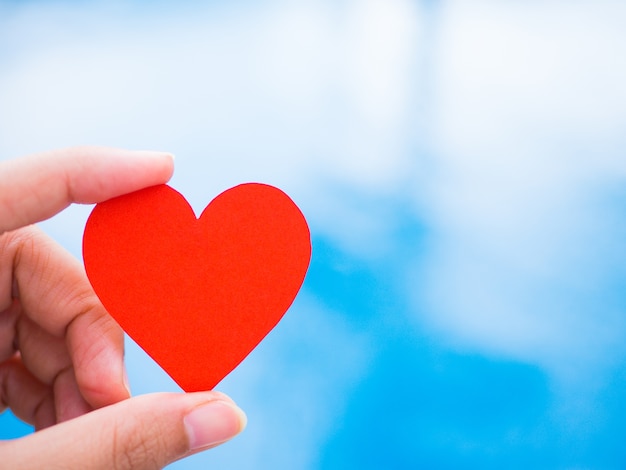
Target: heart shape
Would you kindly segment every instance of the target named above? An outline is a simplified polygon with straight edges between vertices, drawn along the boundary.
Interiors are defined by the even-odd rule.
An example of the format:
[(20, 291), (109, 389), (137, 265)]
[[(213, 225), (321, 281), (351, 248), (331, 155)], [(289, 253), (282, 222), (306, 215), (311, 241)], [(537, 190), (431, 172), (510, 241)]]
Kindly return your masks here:
[(186, 391), (211, 390), (246, 357), (281, 319), (292, 303), (304, 280), (311, 256), (310, 234), (305, 218), (293, 201), (283, 191), (268, 185), (248, 182), (221, 193), (209, 204), (198, 219), (184, 197), (167, 185), (155, 186), (97, 204), (88, 219), (83, 238), (83, 255), (87, 275), (97, 295), (107, 310), (126, 332)]

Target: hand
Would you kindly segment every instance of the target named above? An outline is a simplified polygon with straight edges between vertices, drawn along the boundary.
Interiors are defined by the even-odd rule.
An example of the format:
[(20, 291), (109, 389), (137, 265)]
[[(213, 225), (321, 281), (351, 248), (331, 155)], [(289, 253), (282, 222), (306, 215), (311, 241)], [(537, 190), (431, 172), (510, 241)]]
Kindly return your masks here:
[(226, 396), (216, 391), (188, 394), (157, 394), (130, 398), (123, 361), (123, 332), (106, 312), (93, 292), (79, 262), (35, 227), (28, 225), (52, 216), (71, 203), (95, 203), (148, 186), (166, 182), (173, 172), (173, 160), (169, 154), (86, 147), (62, 150), (0, 163), (0, 406), (10, 408), (19, 418), (34, 425), (37, 432), (24, 438), (0, 443), (0, 461), (5, 468), (160, 468), (175, 460), (226, 441), (245, 428), (245, 414)]

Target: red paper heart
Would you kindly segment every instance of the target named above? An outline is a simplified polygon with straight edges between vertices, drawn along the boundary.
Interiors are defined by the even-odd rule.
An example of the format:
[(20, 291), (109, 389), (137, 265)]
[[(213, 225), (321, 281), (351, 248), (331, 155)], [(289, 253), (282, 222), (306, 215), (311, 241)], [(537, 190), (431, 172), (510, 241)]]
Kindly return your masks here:
[(130, 336), (186, 391), (210, 390), (238, 365), (276, 325), (290, 306), (303, 282), (311, 256), (310, 234), (304, 216), (288, 196), (273, 186), (251, 183), (237, 186), (222, 193), (209, 204), (198, 219), (183, 196), (166, 185), (152, 187), (98, 204), (87, 221), (83, 241), (83, 254), (87, 275), (96, 293), (107, 310)]

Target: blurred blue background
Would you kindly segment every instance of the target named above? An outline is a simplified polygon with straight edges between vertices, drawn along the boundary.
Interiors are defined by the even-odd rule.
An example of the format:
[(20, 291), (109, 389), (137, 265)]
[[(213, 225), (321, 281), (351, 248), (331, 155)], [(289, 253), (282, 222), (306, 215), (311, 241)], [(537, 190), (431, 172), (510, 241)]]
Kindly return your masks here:
[[(227, 445), (172, 465), (174, 469), (217, 468), (255, 469), (574, 468), (626, 468), (626, 125), (626, 3), (604, 0), (525, 2), (438, 0), (181, 1), (177, 2), (0, 1), (0, 160), (68, 145), (92, 144), (171, 151), (177, 155), (173, 186), (187, 197), (198, 214), (218, 192), (244, 181), (261, 181), (279, 186), (294, 198), (310, 221), (314, 257), (303, 289), (285, 318), (247, 360), (219, 385), (249, 413), (249, 429)], [(177, 389), (176, 385), (132, 342), (126, 343), (131, 385), (135, 394)], [(83, 226), (91, 208), (75, 206), (41, 226), (79, 258)], [(15, 437), (30, 431), (7, 411), (0, 416), (1, 437)]]

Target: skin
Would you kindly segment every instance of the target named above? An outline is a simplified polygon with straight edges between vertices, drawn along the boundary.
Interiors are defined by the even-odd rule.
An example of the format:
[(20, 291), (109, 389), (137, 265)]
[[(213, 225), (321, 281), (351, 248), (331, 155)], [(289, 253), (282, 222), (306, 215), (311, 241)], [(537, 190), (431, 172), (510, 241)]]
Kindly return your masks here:
[(170, 154), (89, 147), (82, 147), (44, 153), (0, 163), (0, 406), (11, 409), (15, 415), (34, 426), (37, 432), (24, 438), (0, 443), (0, 462), (7, 468), (104, 468), (127, 469), (160, 468), (184, 456), (215, 446), (240, 432), (245, 425), (245, 416), (228, 397), (218, 392), (202, 392), (190, 394), (156, 394), (130, 398), (123, 361), (123, 332), (101, 305), (91, 288), (80, 263), (32, 224), (52, 216), (72, 203), (95, 203), (149, 186), (167, 182), (173, 173), (173, 158)]

